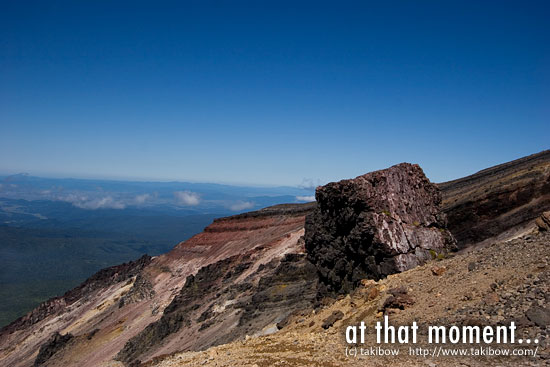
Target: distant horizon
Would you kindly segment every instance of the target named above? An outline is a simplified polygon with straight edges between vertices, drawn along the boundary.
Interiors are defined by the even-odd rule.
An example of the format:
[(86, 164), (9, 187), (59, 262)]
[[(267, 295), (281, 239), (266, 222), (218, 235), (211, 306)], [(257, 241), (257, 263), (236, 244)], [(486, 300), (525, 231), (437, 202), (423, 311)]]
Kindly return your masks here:
[(30, 172), (22, 171), (10, 173), (0, 171), (0, 177), (6, 177), (20, 175), (25, 175), (38, 178), (68, 180), (72, 179), (79, 180), (101, 181), (124, 182), (155, 183), (181, 183), (204, 184), (209, 184), (233, 186), (252, 187), (256, 187), (260, 188), (265, 187), (269, 187), (273, 188), (280, 187), (287, 187), (300, 188), (300, 185), (272, 184), (228, 182), (218, 182), (187, 179), (152, 179), (136, 177), (117, 177), (95, 176), (92, 175), (88, 176), (79, 176), (47, 174), (48, 173), (40, 174), (34, 174)]
[[(56, 174), (35, 174), (30, 172), (22, 171), (11, 173), (0, 171), (0, 177), (6, 177), (18, 175), (25, 175), (31, 177), (51, 179), (72, 179), (79, 180), (124, 182), (155, 183), (180, 183), (203, 184), (209, 184), (233, 186), (247, 187), (268, 188), (286, 187), (297, 188), (306, 188), (303, 182), (299, 184), (269, 184), (242, 182), (221, 181), (217, 182), (200, 180), (186, 179), (154, 179), (130, 177), (119, 177), (85, 176), (55, 175)], [(436, 181), (432, 179), (425, 173), (429, 180), (435, 183), (441, 183), (451, 181), (472, 175), (482, 170), (496, 166), (546, 151), (550, 150), (550, 146), (549, 148), (511, 159), (512, 160), (503, 161), (478, 169), (462, 176), (459, 176), (442, 181)], [(324, 182), (318, 181), (318, 184), (313, 186), (323, 185), (329, 182), (334, 182), (346, 179), (350, 179), (373, 171), (368, 171), (353, 177), (344, 177), (330, 181)], [(404, 162), (406, 161), (393, 164), (389, 166), (380, 168), (375, 170), (388, 168), (396, 164), (405, 163), (418, 164), (424, 171), (424, 167), (420, 164), (415, 162)]]

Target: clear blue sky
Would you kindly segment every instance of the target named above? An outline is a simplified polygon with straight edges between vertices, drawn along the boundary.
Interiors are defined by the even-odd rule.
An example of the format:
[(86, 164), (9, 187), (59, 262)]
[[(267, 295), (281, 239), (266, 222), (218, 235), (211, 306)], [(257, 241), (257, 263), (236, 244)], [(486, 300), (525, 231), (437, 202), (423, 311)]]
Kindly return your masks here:
[(359, 1), (355, 2), (243, 1), (116, 2), (112, 1), (2, 1), (0, 13), (0, 173), (28, 172), (34, 175), (204, 181), (262, 184), (300, 184), (304, 178), (322, 182), (347, 178), (404, 161), (419, 163), (434, 182), (465, 176), (482, 168), (550, 148), (550, 4), (546, 1), (436, 1)]

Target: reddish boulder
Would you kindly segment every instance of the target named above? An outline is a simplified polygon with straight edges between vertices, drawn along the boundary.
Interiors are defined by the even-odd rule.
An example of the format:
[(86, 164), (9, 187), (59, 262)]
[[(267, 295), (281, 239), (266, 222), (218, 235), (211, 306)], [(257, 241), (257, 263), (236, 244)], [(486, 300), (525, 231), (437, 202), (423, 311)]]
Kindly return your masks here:
[(320, 293), (346, 293), (355, 287), (361, 279), (368, 278), (376, 279), (412, 268), (430, 259), (435, 255), (447, 252), (456, 247), (455, 240), (446, 228), (446, 217), (440, 210), (441, 196), (438, 188), (428, 180), (418, 165), (403, 163), (384, 170), (372, 172), (355, 178), (325, 185), (316, 189), (317, 208), (306, 219), (305, 244), (309, 260), (316, 266), (323, 286)]

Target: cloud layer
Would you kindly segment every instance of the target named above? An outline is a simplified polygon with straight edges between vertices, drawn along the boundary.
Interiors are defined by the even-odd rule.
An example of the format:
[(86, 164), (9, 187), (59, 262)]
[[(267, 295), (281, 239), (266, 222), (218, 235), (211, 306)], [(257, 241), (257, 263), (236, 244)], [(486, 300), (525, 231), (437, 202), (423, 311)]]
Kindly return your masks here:
[(230, 210), (235, 211), (239, 211), (253, 208), (254, 207), (254, 203), (253, 202), (245, 201), (239, 201), (235, 203), (230, 205), (229, 208)]
[(181, 204), (189, 206), (195, 206), (199, 204), (201, 200), (199, 194), (189, 191), (175, 191), (174, 195), (178, 203)]
[(310, 202), (315, 201), (315, 196), (313, 195), (309, 196), (296, 196), (296, 200), (306, 202)]
[(300, 183), (299, 187), (307, 190), (315, 190), (316, 187), (322, 185), (322, 183), (320, 179), (307, 178), (303, 178), (301, 184)]
[(139, 205), (139, 204), (143, 204), (147, 201), (152, 198), (152, 195), (147, 193), (145, 194), (138, 195), (134, 198), (134, 202)]
[(127, 206), (122, 201), (113, 199), (113, 196), (107, 196), (96, 198), (90, 198), (85, 195), (70, 194), (58, 198), (59, 200), (68, 202), (77, 207), (84, 209), (96, 210), (97, 209), (123, 209)]

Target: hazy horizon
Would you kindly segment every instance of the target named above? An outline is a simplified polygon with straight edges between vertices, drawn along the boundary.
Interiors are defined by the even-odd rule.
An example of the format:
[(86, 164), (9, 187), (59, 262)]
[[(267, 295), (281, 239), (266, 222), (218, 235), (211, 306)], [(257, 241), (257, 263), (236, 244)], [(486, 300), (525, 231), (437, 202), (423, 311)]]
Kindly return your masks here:
[[(30, 172), (19, 171), (7, 172), (0, 171), (0, 177), (6, 177), (18, 175), (25, 175), (33, 177), (52, 179), (65, 179), (109, 181), (117, 182), (164, 183), (181, 183), (204, 184), (210, 184), (243, 187), (273, 188), (282, 187), (287, 187), (311, 189), (317, 186), (336, 181), (353, 178), (372, 171), (366, 171), (357, 175), (358, 176), (335, 178), (334, 180), (322, 181), (319, 179), (303, 178), (301, 182), (296, 184), (276, 184), (249, 182), (227, 181), (210, 181), (187, 179), (172, 179), (170, 178), (162, 179), (139, 177), (125, 177), (93, 175), (80, 175), (60, 174), (34, 174)], [(498, 161), (488, 166), (477, 169), (461, 176), (451, 177), (443, 181), (435, 181), (427, 174), (427, 177), (433, 182), (440, 183), (450, 181), (468, 176), (490, 167), (505, 163), (547, 150), (545, 149), (513, 158), (507, 161)], [(387, 166), (378, 168), (373, 170), (383, 169), (402, 162), (398, 162)], [(426, 171), (422, 164), (419, 164), (422, 169)], [(407, 163), (418, 164), (417, 162), (405, 162)]]

